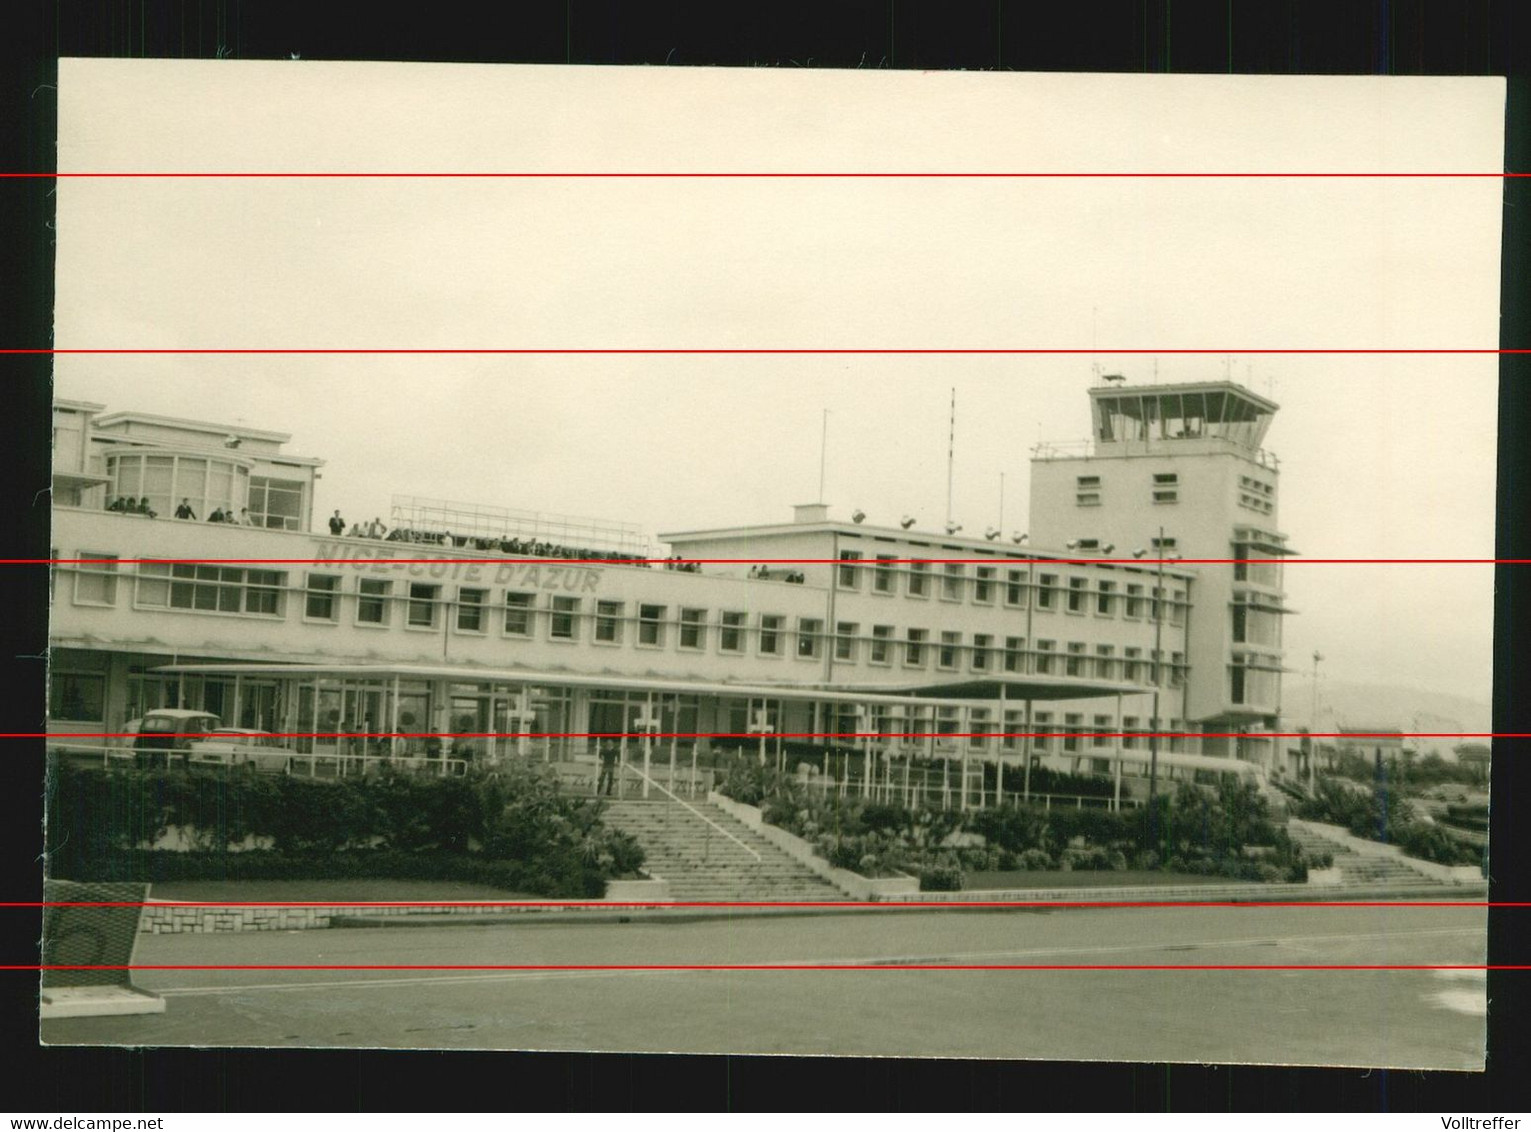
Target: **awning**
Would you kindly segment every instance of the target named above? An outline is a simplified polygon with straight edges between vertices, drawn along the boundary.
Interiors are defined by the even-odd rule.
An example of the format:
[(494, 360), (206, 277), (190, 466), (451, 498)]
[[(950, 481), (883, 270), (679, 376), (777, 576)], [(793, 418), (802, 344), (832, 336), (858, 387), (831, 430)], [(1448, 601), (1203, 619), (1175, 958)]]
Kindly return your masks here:
[(236, 663), (169, 664), (153, 669), (159, 673), (210, 676), (259, 676), (296, 678), (441, 680), (460, 683), (492, 683), (724, 696), (745, 698), (906, 705), (913, 701), (959, 707), (968, 697), (943, 698), (911, 688), (902, 693), (820, 686), (743, 684), (664, 677), (633, 677), (610, 674), (590, 675), (529, 669), (488, 669), (461, 665), (447, 666), (374, 664)]
[(1121, 695), (1152, 694), (1153, 686), (1133, 683), (1041, 675), (1018, 676), (960, 679), (913, 685), (861, 684), (836, 686), (843, 689), (853, 688), (885, 693), (900, 689), (911, 695), (962, 700), (1038, 700), (1090, 699)]

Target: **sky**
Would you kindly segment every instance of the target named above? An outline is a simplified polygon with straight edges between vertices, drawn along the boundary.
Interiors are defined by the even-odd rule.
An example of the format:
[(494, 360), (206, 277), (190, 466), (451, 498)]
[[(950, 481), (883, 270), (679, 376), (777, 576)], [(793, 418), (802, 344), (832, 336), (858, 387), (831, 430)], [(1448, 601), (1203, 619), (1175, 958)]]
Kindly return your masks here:
[[(934, 530), (945, 519), (950, 395), (956, 390), (953, 514), (972, 533), (993, 522), (1024, 530), (1031, 447), (1087, 437), (1094, 366), (1141, 383), (1233, 378), (1282, 405), (1265, 443), (1281, 457), (1281, 527), (1306, 557), (1493, 557), (1497, 373), (1494, 357), (1252, 354), (1256, 349), (1496, 347), (1501, 183), (1495, 178), (433, 179), (429, 178), (62, 179), (58, 185), (57, 348), (945, 348), (1079, 349), (1082, 355), (696, 356), (59, 356), (55, 393), (132, 409), (291, 432), (290, 451), (326, 459), (315, 511), (387, 519), (393, 492), (610, 519), (655, 532), (789, 519), (791, 505), (819, 498), (820, 457), (831, 514), (891, 523), (907, 512)], [(1114, 76), (65, 59), (60, 66), (60, 171), (361, 172), (455, 171), (1494, 172), (1503, 166), (1503, 81), (1487, 79)], [(1320, 648), (1332, 677), (1489, 697), (1493, 597), (1490, 566), (1292, 566), (1287, 571), (1289, 664)], [(1212, 348), (1211, 356), (1117, 352)]]

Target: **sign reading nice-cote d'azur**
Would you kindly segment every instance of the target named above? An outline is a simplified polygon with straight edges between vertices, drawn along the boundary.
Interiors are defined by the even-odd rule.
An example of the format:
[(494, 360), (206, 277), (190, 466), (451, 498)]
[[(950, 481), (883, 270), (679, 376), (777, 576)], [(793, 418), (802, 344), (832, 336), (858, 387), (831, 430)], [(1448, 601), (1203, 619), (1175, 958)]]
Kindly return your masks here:
[(429, 546), (369, 547), (326, 542), (316, 546), (315, 563), (322, 565), (344, 565), (356, 570), (396, 576), (400, 573), (419, 578), (512, 586), (528, 589), (553, 590), (569, 592), (596, 592), (601, 586), (604, 569), (520, 559), (493, 564), (467, 561), (420, 561), (433, 558), (435, 549)]

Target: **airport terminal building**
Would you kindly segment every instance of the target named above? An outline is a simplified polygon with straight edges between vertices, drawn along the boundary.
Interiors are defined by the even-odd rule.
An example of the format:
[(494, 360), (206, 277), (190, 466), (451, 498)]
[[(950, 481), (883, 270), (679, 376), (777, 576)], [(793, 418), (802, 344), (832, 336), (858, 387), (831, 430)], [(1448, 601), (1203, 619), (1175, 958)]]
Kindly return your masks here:
[(648, 735), (641, 747), (673, 770), (700, 749), (779, 750), (785, 739), (874, 754), (880, 764), (961, 766), (961, 805), (987, 804), (981, 767), (1035, 765), (1113, 776), (1123, 797), (1142, 796), (1151, 756), (1161, 777), (1283, 774), (1285, 754), (1270, 737), (1281, 716), (1282, 559), (1293, 552), (1277, 526), (1278, 464), (1261, 446), (1277, 405), (1231, 382), (1134, 386), (1110, 378), (1089, 389), (1094, 438), (1084, 446), (1038, 446), (1032, 462), (1029, 532), (972, 538), (832, 515), (825, 504), (796, 506), (790, 522), (658, 533), (663, 555), (627, 526), (395, 496), (389, 525), (330, 532), (315, 493), (321, 459), (288, 455), (282, 433), (55, 401), (50, 734), (112, 733), (150, 707), (204, 708), (231, 725), (314, 737), (293, 742), (310, 753), (341, 749), (355, 733), (385, 736), (364, 746), (373, 756), (417, 756), (425, 733), (473, 734), (455, 752), (482, 762), (516, 753), (562, 763), (591, 759), (596, 734)]

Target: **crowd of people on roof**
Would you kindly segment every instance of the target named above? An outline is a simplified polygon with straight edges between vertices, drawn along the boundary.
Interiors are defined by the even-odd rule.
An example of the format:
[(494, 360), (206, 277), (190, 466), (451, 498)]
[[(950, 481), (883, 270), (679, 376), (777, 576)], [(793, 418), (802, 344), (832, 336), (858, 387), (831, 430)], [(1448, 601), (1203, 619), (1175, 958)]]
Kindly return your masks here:
[(766, 580), (773, 580), (802, 585), (805, 581), (805, 575), (799, 571), (783, 570), (778, 568), (774, 569), (765, 565), (751, 566), (748, 577)]
[[(150, 505), (149, 497), (119, 496), (106, 505), (107, 512), (140, 515), (151, 518), (157, 518), (158, 514)], [(252, 526), (257, 525), (246, 508), (242, 508), (236, 513), (232, 507), (220, 507), (214, 508), (205, 521), (212, 523)], [(196, 521), (198, 517), (187, 498), (183, 498), (173, 513), (176, 519)]]
[[(369, 523), (348, 525), (337, 509), (328, 522), (331, 535), (470, 549), (514, 555), (581, 561), (593, 561), (650, 567), (657, 563), (640, 554), (609, 550), (574, 547), (535, 539), (506, 536), (455, 535), (448, 530), (427, 530), (405, 527), (387, 528), (378, 517)], [(660, 563), (665, 569), (699, 573), (700, 565), (675, 557), (665, 559)]]

